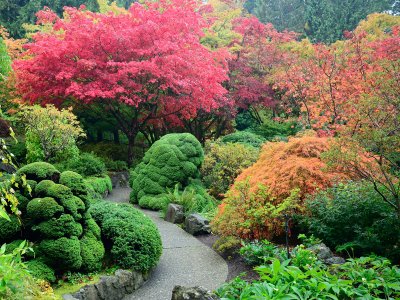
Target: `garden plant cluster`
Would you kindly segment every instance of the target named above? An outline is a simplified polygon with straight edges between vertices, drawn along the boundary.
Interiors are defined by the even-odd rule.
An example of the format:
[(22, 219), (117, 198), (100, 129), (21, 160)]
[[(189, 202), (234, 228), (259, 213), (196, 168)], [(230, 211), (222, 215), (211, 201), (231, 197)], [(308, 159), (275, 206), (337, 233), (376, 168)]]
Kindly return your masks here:
[[(31, 1), (11, 8), (20, 13), (14, 16), (0, 4), (0, 299), (58, 299), (61, 293), (74, 292), (82, 286), (118, 269), (129, 269), (147, 275), (157, 266), (163, 250), (160, 232), (156, 225), (142, 210), (154, 210), (165, 216), (170, 203), (181, 205), (184, 215), (197, 214), (209, 221), (213, 235), (217, 237), (214, 249), (224, 257), (236, 256), (255, 272), (254, 279), (242, 274), (213, 292), (222, 299), (400, 299), (400, 20), (398, 2), (384, 1), (322, 1), (258, 1), (211, 0), (206, 3), (192, 0), (122, 1), (70, 1), (66, 7), (40, 0), (40, 8)], [(125, 204), (107, 201), (107, 197), (119, 183), (113, 178), (125, 178), (131, 194)]]

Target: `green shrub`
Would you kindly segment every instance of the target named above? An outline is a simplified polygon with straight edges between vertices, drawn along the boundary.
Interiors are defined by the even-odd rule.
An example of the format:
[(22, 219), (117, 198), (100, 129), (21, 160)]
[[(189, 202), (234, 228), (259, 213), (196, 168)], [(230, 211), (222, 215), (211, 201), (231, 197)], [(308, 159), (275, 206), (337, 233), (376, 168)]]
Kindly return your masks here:
[(247, 147), (241, 144), (234, 144), (230, 143), (226, 144), (208, 143), (206, 146), (206, 153), (204, 162), (201, 168), (201, 172), (203, 180), (211, 195), (220, 199), (233, 183), (237, 176), (246, 168), (252, 165), (257, 159), (259, 154), (258, 150), (252, 147)]
[(85, 218), (84, 225), (85, 223), (84, 229), (85, 227), (85, 234), (88, 233), (90, 233), (94, 235), (97, 239), (101, 239), (101, 230), (100, 228), (91, 216), (89, 212), (86, 214), (90, 215)]
[(170, 202), (170, 200), (168, 196), (164, 194), (160, 194), (162, 195), (155, 196), (149, 195), (151, 196), (144, 195), (146, 196), (141, 197), (138, 204), (141, 207), (153, 210), (165, 210), (168, 205)]
[(128, 170), (128, 166), (127, 162), (119, 160), (115, 161), (111, 160), (105, 160), (105, 164), (107, 169), (110, 171), (126, 171)]
[[(86, 152), (93, 153), (97, 156), (103, 158), (105, 162), (110, 160), (115, 161), (128, 157), (128, 150), (126, 144), (117, 144), (110, 142), (103, 141), (98, 143), (87, 143), (80, 146), (81, 150)], [(142, 153), (141, 149), (136, 148), (134, 153)]]
[(17, 175), (20, 175), (25, 174), (27, 179), (36, 181), (38, 182), (45, 179), (50, 179), (54, 181), (58, 181), (60, 174), (60, 172), (52, 165), (48, 163), (44, 162), (35, 162), (30, 164), (29, 164), (21, 168), (17, 171)]
[(162, 249), (161, 238), (157, 228), (150, 218), (146, 216), (141, 212), (130, 205), (126, 204), (120, 204), (103, 201), (91, 205), (90, 212), (94, 219), (100, 226), (105, 245), (110, 245), (112, 258), (115, 259), (120, 266), (126, 268), (131, 268), (142, 271), (147, 271), (156, 265), (161, 255)]
[(255, 269), (259, 274), (260, 280), (251, 282), (247, 282), (239, 278), (229, 283), (225, 284), (217, 290), (217, 295), (222, 298), (230, 300), (239, 299), (344, 299), (398, 299), (400, 296), (399, 281), (400, 277), (400, 270), (396, 266), (391, 266), (388, 260), (372, 257), (362, 257), (362, 258), (350, 260), (344, 264), (329, 268), (319, 264), (309, 266), (302, 268), (292, 265), (290, 259), (282, 262), (278, 259), (274, 259), (271, 264), (258, 267)]
[(96, 238), (94, 234), (90, 232), (88, 232), (81, 238), (80, 242), (81, 250), (82, 264), (81, 268), (85, 271), (95, 271), (100, 269), (102, 265), (102, 260), (105, 254), (105, 250), (102, 241)]
[(51, 283), (56, 281), (54, 270), (41, 261), (36, 259), (35, 259), (25, 263), (26, 266), (30, 274), (34, 277), (38, 279), (42, 279), (47, 281)]
[[(156, 196), (161, 200), (166, 199), (160, 195), (167, 193), (167, 189), (173, 189), (176, 184), (181, 184), (182, 187), (186, 187), (189, 183), (191, 178), (199, 178), (199, 168), (204, 158), (204, 154), (201, 145), (193, 135), (186, 133), (180, 134), (167, 134), (153, 144), (146, 153), (142, 161), (131, 173), (132, 178), (131, 181), (132, 192), (131, 196), (132, 202), (140, 204), (141, 197), (147, 197), (146, 201), (142, 201), (142, 203), (148, 203), (150, 198)], [(162, 203), (159, 207), (163, 207)]]
[(6, 248), (5, 252), (6, 254), (13, 253), (15, 249), (19, 248), (19, 246), (24, 242), (25, 244), (24, 240), (23, 240), (17, 239), (19, 240), (15, 240), (6, 244)]
[(37, 182), (33, 180), (27, 180), (27, 183), (30, 187), (31, 191), (34, 191), (36, 186), (37, 186)]
[(287, 137), (295, 135), (300, 129), (298, 125), (295, 121), (278, 122), (271, 119), (266, 119), (262, 124), (256, 127), (254, 127), (248, 130), (268, 140), (281, 139), (286, 139)]
[(32, 226), (32, 231), (38, 233), (42, 237), (46, 239), (55, 239), (63, 237), (79, 236), (83, 233), (82, 225), (76, 222), (72, 216), (68, 214), (63, 214), (58, 218), (53, 218), (47, 221), (41, 222), (40, 224)]
[(49, 189), (51, 187), (56, 184), (53, 181), (49, 180), (42, 180), (36, 185), (35, 190), (34, 189), (36, 195), (40, 197), (46, 196)]
[(102, 177), (90, 177), (85, 179), (85, 184), (90, 186), (96, 194), (103, 195), (108, 191), (112, 191), (112, 184), (111, 180), (109, 176), (106, 176)]
[(47, 220), (51, 218), (56, 214), (64, 212), (64, 208), (57, 203), (54, 199), (49, 197), (44, 197), (46, 198), (36, 198), (30, 201), (27, 206), (27, 216), (30, 218), (34, 219), (36, 221)]
[(93, 154), (83, 152), (76, 158), (67, 162), (65, 165), (64, 169), (73, 171), (78, 173), (85, 177), (94, 176), (103, 176), (106, 172), (106, 167), (104, 163), (100, 158)]
[(16, 199), (17, 197), (18, 203), (18, 208), (21, 212), (23, 216), (26, 212), (26, 209), (28, 204), (30, 200), (31, 199), (29, 199), (23, 195), (22, 195), (20, 191), (16, 191), (15, 194)]
[[(208, 194), (204, 187), (202, 186), (200, 181), (194, 181), (190, 184), (182, 191), (179, 190), (179, 185), (176, 186), (173, 192), (169, 191), (167, 195), (168, 199), (165, 203), (175, 203), (183, 206), (184, 208), (185, 216), (194, 213), (198, 213), (206, 217), (207, 217), (215, 211), (217, 206), (216, 204), (216, 200)], [(165, 206), (164, 213), (166, 210)]]
[(239, 131), (232, 133), (222, 137), (221, 140), (224, 143), (235, 143), (242, 144), (247, 146), (251, 146), (255, 148), (259, 148), (263, 145), (262, 144), (266, 142), (266, 139), (258, 135), (251, 132), (245, 131)]
[(260, 241), (242, 242), (242, 246), (239, 251), (240, 254), (244, 259), (247, 264), (254, 266), (259, 266), (271, 261), (276, 255), (278, 251), (278, 247), (266, 240)]
[(21, 226), (20, 221), (17, 216), (13, 215), (9, 215), (10, 221), (1, 217), (0, 218), (0, 245), (9, 241), (13, 240), (21, 230)]
[(80, 243), (77, 237), (68, 238), (64, 237), (54, 240), (42, 240), (39, 245), (38, 250), (40, 254), (43, 254), (42, 257), (45, 263), (50, 266), (57, 270), (77, 270), (81, 267), (82, 263), (82, 258), (80, 254)]
[(61, 173), (59, 183), (66, 186), (71, 189), (72, 193), (77, 196), (82, 195), (86, 195), (87, 193), (87, 188), (84, 181), (83, 177), (79, 174), (75, 172), (71, 171), (65, 171)]
[(357, 255), (368, 254), (373, 253), (386, 256), (398, 262), (400, 258), (400, 221), (391, 207), (382, 202), (381, 198), (369, 183), (350, 183), (346, 184), (340, 184), (325, 191), (320, 192), (306, 201), (306, 207), (310, 214), (304, 221), (309, 231), (317, 237), (321, 239), (330, 247), (334, 248), (347, 245), (354, 250)]

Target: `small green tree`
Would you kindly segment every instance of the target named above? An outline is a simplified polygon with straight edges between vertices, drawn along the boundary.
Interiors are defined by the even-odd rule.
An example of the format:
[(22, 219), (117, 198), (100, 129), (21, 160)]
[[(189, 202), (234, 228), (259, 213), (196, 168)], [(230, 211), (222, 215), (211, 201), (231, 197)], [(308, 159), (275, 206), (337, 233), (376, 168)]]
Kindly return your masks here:
[(34, 106), (24, 107), (22, 111), (22, 119), (25, 123), (27, 154), (27, 162), (44, 161), (57, 161), (67, 157), (76, 156), (79, 151), (76, 144), (79, 139), (86, 136), (84, 132), (80, 126), (76, 116), (71, 112), (71, 108), (59, 110), (54, 105), (47, 105), (46, 107)]

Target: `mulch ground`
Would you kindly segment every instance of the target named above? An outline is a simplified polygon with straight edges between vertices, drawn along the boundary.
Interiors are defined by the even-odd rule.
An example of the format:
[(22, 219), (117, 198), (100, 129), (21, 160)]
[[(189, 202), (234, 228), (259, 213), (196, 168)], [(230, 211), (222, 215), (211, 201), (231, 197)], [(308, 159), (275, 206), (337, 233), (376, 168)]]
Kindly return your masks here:
[[(227, 282), (244, 273), (246, 274), (242, 277), (244, 280), (250, 281), (259, 279), (258, 274), (254, 271), (252, 267), (246, 264), (242, 257), (235, 251), (231, 251), (228, 253), (221, 253), (217, 252), (226, 262), (228, 266), (228, 275)], [(213, 244), (217, 241), (219, 237), (210, 233), (209, 235), (204, 235), (196, 236), (197, 239), (212, 249)]]

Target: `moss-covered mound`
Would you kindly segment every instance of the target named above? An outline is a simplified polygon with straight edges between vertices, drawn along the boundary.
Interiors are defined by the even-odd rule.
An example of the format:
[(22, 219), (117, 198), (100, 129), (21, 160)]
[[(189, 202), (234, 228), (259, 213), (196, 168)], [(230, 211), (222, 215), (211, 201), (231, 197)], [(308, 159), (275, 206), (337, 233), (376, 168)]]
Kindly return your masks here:
[[(162, 249), (162, 244), (159, 232), (153, 221), (138, 210), (128, 204), (120, 204), (103, 201), (95, 204), (91, 206), (90, 211), (95, 221), (100, 225), (103, 238), (107, 247), (111, 252), (112, 258), (121, 266), (125, 268), (130, 268), (141, 271), (147, 271), (156, 265), (161, 255)], [(83, 249), (87, 244), (92, 243), (90, 235), (84, 240)], [(88, 254), (88, 262), (92, 256)]]
[[(83, 177), (77, 173), (69, 171), (61, 173), (51, 164), (40, 162), (29, 164), (16, 172), (20, 176), (25, 175), (28, 182), (31, 187), (31, 191), (24, 189), (19, 190), (20, 196), (27, 199), (26, 213), (22, 215), (23, 230), (22, 237), (27, 238), (37, 245), (36, 257), (40, 262), (30, 263), (35, 272), (44, 271), (49, 276), (48, 268), (52, 268), (56, 271), (77, 270), (93, 271), (100, 268), (104, 254), (104, 247), (102, 243), (100, 230), (88, 211), (90, 204), (90, 196)], [(16, 236), (21, 226), (14, 220), (0, 227), (0, 236), (9, 239)]]
[(130, 180), (132, 189), (131, 197), (130, 198), (132, 203), (139, 203), (140, 206), (152, 209), (162, 209), (166, 202), (165, 196), (168, 189), (173, 189), (178, 183), (183, 188), (187, 186), (192, 179), (199, 178), (200, 174), (199, 169), (204, 159), (204, 154), (200, 143), (194, 136), (188, 133), (182, 133), (180, 134), (169, 134), (164, 136), (159, 140), (154, 143), (146, 153), (141, 163), (132, 171)]

